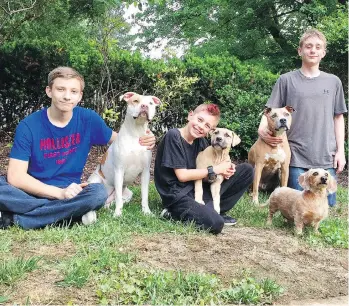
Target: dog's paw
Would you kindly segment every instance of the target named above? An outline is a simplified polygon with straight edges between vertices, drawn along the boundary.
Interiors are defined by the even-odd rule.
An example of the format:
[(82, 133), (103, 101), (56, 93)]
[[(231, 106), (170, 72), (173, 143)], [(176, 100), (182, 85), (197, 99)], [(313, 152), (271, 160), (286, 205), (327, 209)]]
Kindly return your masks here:
[(154, 216), (154, 215), (150, 210), (149, 208), (142, 208), (143, 214), (146, 215), (150, 216)]
[(205, 202), (204, 201), (199, 199), (197, 200), (195, 199), (196, 202), (200, 204), (205, 205)]
[(120, 210), (115, 210), (115, 211), (113, 215), (116, 219), (117, 218), (121, 216), (122, 215), (122, 211)]
[(96, 222), (97, 220), (96, 212), (95, 211), (91, 211), (82, 216), (82, 223), (85, 225), (90, 225)]

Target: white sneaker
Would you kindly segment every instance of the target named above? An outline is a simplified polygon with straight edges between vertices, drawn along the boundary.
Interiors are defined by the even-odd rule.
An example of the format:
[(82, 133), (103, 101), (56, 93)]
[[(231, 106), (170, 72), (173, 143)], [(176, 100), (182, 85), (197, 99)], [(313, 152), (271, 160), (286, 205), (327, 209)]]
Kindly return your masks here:
[(82, 216), (82, 223), (85, 225), (90, 225), (96, 222), (97, 220), (96, 212), (94, 211), (89, 211), (89, 212)]

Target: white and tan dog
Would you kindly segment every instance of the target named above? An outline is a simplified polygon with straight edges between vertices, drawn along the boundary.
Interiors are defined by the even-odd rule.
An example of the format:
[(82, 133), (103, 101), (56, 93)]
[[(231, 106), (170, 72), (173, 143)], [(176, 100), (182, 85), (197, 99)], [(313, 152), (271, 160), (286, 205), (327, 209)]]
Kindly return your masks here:
[[(207, 147), (206, 149), (198, 154), (196, 161), (196, 165), (198, 169), (202, 169), (210, 166), (214, 166), (224, 161), (231, 161), (229, 154), (230, 148), (235, 146), (241, 142), (240, 137), (230, 130), (223, 128), (217, 128), (212, 132), (210, 133), (211, 137), (211, 146)], [(211, 183), (210, 188), (213, 200), (214, 208), (220, 214), (220, 194), (221, 184), (224, 179), (223, 175), (217, 175), (213, 182), (208, 181)], [(203, 196), (202, 180), (195, 180), (195, 201), (196, 201), (204, 205)]]
[[(132, 196), (132, 192), (127, 189), (127, 185), (132, 184), (141, 172), (141, 183), (142, 211), (146, 214), (151, 214), (148, 203), (148, 191), (150, 176), (150, 169), (152, 152), (145, 147), (139, 144), (139, 138), (145, 135), (148, 129), (148, 122), (152, 120), (156, 112), (156, 107), (160, 105), (161, 100), (154, 96), (145, 96), (132, 92), (128, 92), (120, 97), (120, 102), (123, 98), (128, 104), (125, 119), (122, 125), (115, 141), (110, 145), (101, 162), (88, 180), (89, 183), (103, 183), (108, 191), (108, 198), (106, 202), (107, 208), (115, 196), (115, 207), (114, 218), (122, 214), (123, 203), (129, 201)], [(95, 222), (95, 212), (90, 212), (83, 217)]]
[(297, 190), (286, 187), (277, 188), (271, 195), (266, 205), (269, 204), (269, 214), (267, 222), (269, 226), (272, 222), (272, 218), (275, 212), (280, 211), (284, 218), (295, 223), (296, 234), (302, 234), (303, 228), (306, 225), (312, 225), (317, 234), (320, 222), (328, 216), (328, 201), (327, 194), (336, 192), (337, 188), (337, 183), (327, 170), (320, 169), (311, 169), (299, 176), (299, 184), (305, 189), (302, 191)]
[(267, 121), (268, 128), (272, 133), (273, 136), (280, 136), (283, 138), (283, 142), (274, 147), (266, 143), (259, 137), (250, 150), (248, 154), (248, 162), (254, 167), (255, 171), (252, 194), (253, 201), (255, 204), (259, 204), (258, 195), (259, 189), (268, 190), (273, 190), (278, 186), (287, 186), (289, 174), (289, 168), (291, 153), (286, 134), (286, 131), (290, 128), (292, 119), (291, 115), (295, 110), (290, 105), (282, 108), (267, 108), (263, 111)]

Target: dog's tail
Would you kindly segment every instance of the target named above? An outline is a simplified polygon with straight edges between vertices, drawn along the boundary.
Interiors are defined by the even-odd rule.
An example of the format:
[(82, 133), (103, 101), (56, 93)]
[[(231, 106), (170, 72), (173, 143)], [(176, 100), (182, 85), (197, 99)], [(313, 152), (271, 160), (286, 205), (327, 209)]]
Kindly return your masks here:
[(269, 205), (269, 199), (264, 203), (259, 205), (258, 208), (263, 208)]

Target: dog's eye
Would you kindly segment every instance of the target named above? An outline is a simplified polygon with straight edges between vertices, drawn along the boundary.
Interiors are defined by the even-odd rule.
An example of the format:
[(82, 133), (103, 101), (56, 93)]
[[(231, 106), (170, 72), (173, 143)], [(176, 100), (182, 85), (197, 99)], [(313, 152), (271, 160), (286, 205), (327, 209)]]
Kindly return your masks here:
[(330, 175), (327, 173), (325, 173), (325, 176), (328, 177)]
[(133, 102), (138, 103), (139, 102), (136, 98)]
[(148, 103), (151, 105), (153, 105), (153, 102)]
[(284, 116), (287, 117), (291, 114), (288, 113), (284, 113)]
[(313, 176), (317, 176), (318, 174), (318, 172), (314, 172), (313, 175)]
[(227, 133), (223, 136), (228, 137), (232, 137)]
[(215, 131), (214, 133), (215, 135), (219, 134), (219, 131)]
[(272, 118), (276, 118), (277, 116), (278, 115), (274, 113), (271, 117)]

